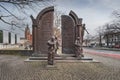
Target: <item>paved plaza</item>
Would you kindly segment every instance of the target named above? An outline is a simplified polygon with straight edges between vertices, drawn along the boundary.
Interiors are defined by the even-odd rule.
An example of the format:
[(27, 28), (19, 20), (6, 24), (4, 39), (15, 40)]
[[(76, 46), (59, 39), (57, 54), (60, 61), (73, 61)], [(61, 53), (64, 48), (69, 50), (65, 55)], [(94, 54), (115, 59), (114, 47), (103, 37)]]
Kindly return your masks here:
[(119, 62), (120, 60), (104, 57), (90, 54), (86, 54), (84, 55), (89, 56), (94, 57), (94, 58), (99, 60), (101, 62), (99, 63), (78, 62), (74, 63), (69, 62), (69, 63), (64, 62), (60, 63), (56, 63), (56, 65), (54, 65), (58, 68), (46, 68), (46, 61), (27, 62), (24, 62), (24, 60), (28, 58), (26, 57), (10, 55), (0, 55), (0, 80), (120, 80), (120, 64)]

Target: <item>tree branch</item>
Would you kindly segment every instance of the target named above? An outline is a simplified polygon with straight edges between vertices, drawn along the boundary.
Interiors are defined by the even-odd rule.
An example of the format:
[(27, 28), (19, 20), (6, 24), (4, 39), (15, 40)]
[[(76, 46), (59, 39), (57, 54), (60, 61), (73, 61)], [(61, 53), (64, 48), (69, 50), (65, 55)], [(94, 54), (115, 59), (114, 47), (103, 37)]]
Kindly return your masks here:
[[(10, 12), (10, 11), (0, 4), (0, 8), (1, 7), (5, 10), (11, 15), (15, 17), (16, 19), (21, 20), (21, 19), (20, 19), (16, 16)], [(24, 19), (22, 19), (22, 20), (23, 20)]]
[[(0, 0), (0, 2), (9, 3), (16, 4), (20, 5), (18, 4), (29, 4), (29, 2), (33, 2), (40, 1), (46, 1), (44, 0), (7, 0), (9, 1), (4, 0)], [(48, 1), (50, 0), (46, 0)]]
[(9, 25), (18, 27), (21, 31), (25, 31), (22, 29), (20, 28), (22, 27), (15, 25), (17, 24), (11, 23), (10, 23), (6, 21), (0, 17), (0, 20), (5, 23)]

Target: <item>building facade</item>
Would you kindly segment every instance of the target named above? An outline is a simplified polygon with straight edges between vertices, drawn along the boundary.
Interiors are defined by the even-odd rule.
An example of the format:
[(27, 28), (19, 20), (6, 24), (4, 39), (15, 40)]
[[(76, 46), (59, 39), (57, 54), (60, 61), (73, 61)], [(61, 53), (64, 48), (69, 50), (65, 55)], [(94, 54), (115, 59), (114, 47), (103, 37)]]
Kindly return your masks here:
[(108, 32), (110, 33), (106, 33), (104, 37), (105, 37), (105, 40), (107, 47), (118, 48), (120, 48), (120, 32)]
[(25, 29), (25, 38), (28, 42), (31, 46), (32, 44), (32, 33), (31, 35), (30, 30), (27, 24), (27, 27)]

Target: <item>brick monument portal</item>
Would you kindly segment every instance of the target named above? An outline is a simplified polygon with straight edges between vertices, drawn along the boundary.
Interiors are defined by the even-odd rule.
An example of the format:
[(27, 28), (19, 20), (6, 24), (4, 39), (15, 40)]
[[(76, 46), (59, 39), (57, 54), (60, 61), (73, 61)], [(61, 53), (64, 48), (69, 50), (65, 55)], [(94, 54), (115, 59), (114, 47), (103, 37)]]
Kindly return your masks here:
[(38, 15), (36, 19), (32, 18), (34, 17), (32, 15), (31, 18), (33, 23), (32, 27), (33, 25), (33, 33), (32, 31), (33, 35), (33, 52), (39, 54), (48, 54), (48, 49), (47, 42), (51, 37), (52, 35), (53, 37), (53, 27), (54, 13), (54, 7), (52, 6), (53, 7), (49, 7), (42, 10)]
[[(40, 12), (36, 18), (35, 20), (32, 15), (31, 18), (33, 23), (32, 27), (33, 26), (33, 52), (39, 54), (48, 54), (48, 49), (47, 42), (53, 35), (54, 37), (54, 32), (53, 28), (54, 22), (54, 7), (52, 6), (53, 7), (49, 7), (44, 9)], [(61, 23), (62, 28), (61, 26), (62, 34), (61, 32), (62, 38), (62, 53), (67, 54), (76, 54), (75, 43), (75, 42), (78, 37), (80, 38), (79, 41), (80, 46), (79, 50), (80, 48), (80, 53), (82, 53), (82, 48), (84, 28), (85, 25), (82, 24), (82, 18), (78, 18), (78, 16), (72, 11), (70, 11), (69, 15), (62, 15), (61, 17), (61, 21), (62, 25)]]
[(73, 20), (70, 16), (64, 15), (63, 14), (61, 20), (62, 18), (61, 22), (62, 20), (62, 53), (69, 54), (70, 54), (74, 53), (74, 49), (75, 35), (75, 30), (74, 26), (75, 28), (74, 24), (75, 24)]
[[(76, 12), (70, 11), (69, 15), (63, 15), (61, 16), (62, 30), (62, 53), (69, 54), (75, 54), (76, 49), (75, 48), (75, 41), (77, 38), (78, 36), (80, 39), (81, 50), (82, 50), (83, 36), (85, 24), (83, 26), (82, 22), (82, 18), (78, 18), (78, 16), (74, 13)], [(82, 54), (82, 51), (81, 52)]]

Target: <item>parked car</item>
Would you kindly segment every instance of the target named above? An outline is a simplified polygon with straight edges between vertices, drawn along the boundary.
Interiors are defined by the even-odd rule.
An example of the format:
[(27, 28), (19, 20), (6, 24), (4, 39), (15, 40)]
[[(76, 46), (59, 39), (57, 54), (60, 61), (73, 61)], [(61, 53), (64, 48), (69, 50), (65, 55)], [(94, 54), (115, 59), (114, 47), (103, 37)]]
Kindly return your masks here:
[(108, 48), (114, 48), (114, 46), (113, 45), (109, 45)]
[(120, 48), (120, 45), (115, 45), (114, 48)]

